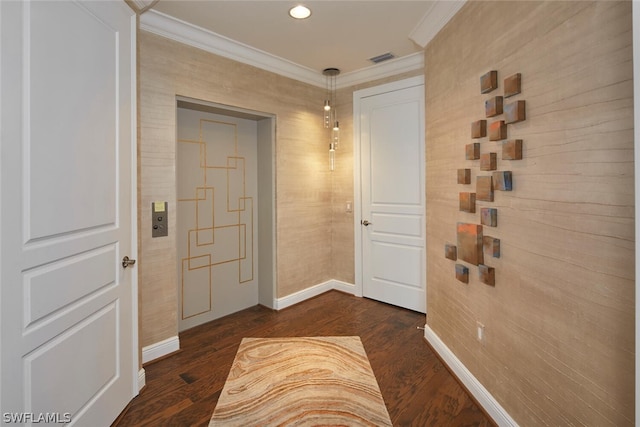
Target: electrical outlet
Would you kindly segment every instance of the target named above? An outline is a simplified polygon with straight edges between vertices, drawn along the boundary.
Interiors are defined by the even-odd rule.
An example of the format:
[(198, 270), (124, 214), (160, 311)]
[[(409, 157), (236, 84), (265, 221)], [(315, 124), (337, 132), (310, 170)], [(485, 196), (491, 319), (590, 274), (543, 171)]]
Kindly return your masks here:
[(477, 322), (477, 340), (482, 343), (484, 343), (484, 339), (485, 327), (483, 323)]

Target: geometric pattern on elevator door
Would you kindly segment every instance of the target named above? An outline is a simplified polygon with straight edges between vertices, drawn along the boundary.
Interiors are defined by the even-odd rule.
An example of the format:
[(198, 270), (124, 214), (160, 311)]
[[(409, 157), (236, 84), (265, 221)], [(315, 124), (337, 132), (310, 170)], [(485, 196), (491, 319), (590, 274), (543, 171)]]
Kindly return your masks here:
[(178, 258), (181, 262), (179, 274), (181, 295), (181, 316), (182, 320), (211, 311), (217, 269), (229, 264), (237, 264), (237, 283), (242, 284), (254, 280), (254, 199), (246, 193), (246, 159), (238, 152), (238, 131), (235, 123), (200, 118), (198, 139), (177, 139), (181, 167), (189, 170), (188, 177), (181, 173), (177, 193), (178, 208), (184, 221), (188, 224), (177, 239), (182, 239), (182, 244), (178, 246)]

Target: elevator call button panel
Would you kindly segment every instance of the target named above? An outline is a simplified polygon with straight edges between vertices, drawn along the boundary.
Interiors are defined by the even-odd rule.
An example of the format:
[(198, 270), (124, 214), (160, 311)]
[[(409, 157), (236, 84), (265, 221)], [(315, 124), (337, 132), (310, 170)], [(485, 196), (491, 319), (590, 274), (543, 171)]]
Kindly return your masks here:
[(168, 202), (152, 202), (152, 238), (159, 237), (168, 236)]

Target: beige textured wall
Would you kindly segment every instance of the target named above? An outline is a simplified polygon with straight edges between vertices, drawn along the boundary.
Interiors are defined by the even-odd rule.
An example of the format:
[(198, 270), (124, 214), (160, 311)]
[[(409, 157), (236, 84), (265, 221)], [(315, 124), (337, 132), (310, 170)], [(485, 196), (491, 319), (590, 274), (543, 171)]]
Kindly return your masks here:
[[(217, 56), (140, 30), (139, 35), (140, 86), (139, 109), (140, 138), (139, 142), (140, 230), (139, 270), (141, 338), (143, 347), (177, 335), (177, 304), (175, 234), (175, 175), (176, 95), (184, 96), (276, 115), (276, 152), (277, 182), (276, 186), (277, 236), (277, 296), (281, 297), (331, 279), (331, 175), (328, 169), (328, 150), (320, 110), (325, 90)], [(150, 206), (156, 200), (169, 201), (170, 237), (151, 239)]]
[[(520, 425), (574, 425), (615, 426), (634, 425), (634, 216), (633, 107), (631, 2), (477, 2), (468, 2), (426, 49), (427, 222), (428, 242), (428, 324)], [(498, 168), (513, 170), (514, 192), (496, 192), (494, 207), (498, 207), (498, 225), (490, 234), (501, 239), (502, 258), (486, 262), (496, 269), (496, 288), (480, 284), (476, 268), (470, 268), (470, 284), (463, 284), (455, 279), (454, 262), (444, 258), (444, 243), (455, 242), (456, 221), (480, 223), (477, 215), (458, 212), (458, 193), (465, 187), (456, 183), (456, 168), (470, 167), (477, 172), (477, 163), (464, 160), (463, 146), (470, 142), (470, 122), (483, 118), (486, 95), (480, 95), (479, 76), (492, 69), (498, 70), (501, 95), (503, 78), (517, 72), (522, 73), (522, 98), (527, 101), (527, 120), (509, 127), (509, 137), (524, 139), (524, 160), (509, 163), (498, 160)], [(485, 344), (476, 341), (476, 321), (485, 324)], [(482, 142), (482, 152), (497, 151), (498, 143)]]
[(335, 169), (332, 173), (332, 269), (331, 278), (353, 284), (355, 280), (354, 269), (354, 212), (349, 213), (345, 211), (347, 200), (353, 203), (354, 195), (353, 162), (353, 111), (352, 92), (351, 87), (337, 91), (337, 109), (340, 126), (341, 138), (336, 154)]

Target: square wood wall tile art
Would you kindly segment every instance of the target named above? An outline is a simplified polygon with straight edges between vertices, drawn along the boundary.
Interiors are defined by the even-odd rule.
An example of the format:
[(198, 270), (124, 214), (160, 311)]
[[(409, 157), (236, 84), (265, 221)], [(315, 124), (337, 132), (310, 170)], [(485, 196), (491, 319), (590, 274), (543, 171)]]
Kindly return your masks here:
[(475, 139), (484, 137), (487, 135), (487, 131), (486, 120), (479, 120), (471, 123), (471, 138)]
[(496, 238), (489, 236), (483, 236), (483, 247), (485, 252), (489, 255), (495, 258), (500, 258), (500, 240)]
[(511, 103), (504, 105), (504, 111), (505, 123), (511, 124), (523, 121), (526, 119), (526, 104), (524, 100)]
[(465, 265), (461, 264), (455, 264), (456, 279), (464, 283), (468, 283), (469, 279), (469, 270)]
[(471, 182), (471, 170), (469, 169), (458, 169), (457, 172), (457, 183), (460, 184), (470, 184)]
[(521, 91), (521, 76), (520, 72), (510, 76), (504, 79), (504, 97), (510, 97), (519, 94)]
[(483, 253), (482, 226), (477, 224), (467, 223), (457, 223), (457, 251), (458, 259), (462, 260), (474, 265), (482, 264), (484, 262)]
[(470, 143), (472, 144), (467, 144), (465, 147), (465, 158), (468, 160), (476, 160), (480, 158), (480, 143)]
[(496, 141), (503, 140), (507, 138), (507, 128), (504, 120), (492, 122), (489, 126), (489, 141)]
[(522, 160), (522, 140), (518, 139), (508, 140), (502, 144), (502, 160)]
[(497, 209), (493, 208), (481, 208), (481, 224), (485, 226), (497, 227)]
[(472, 213), (476, 213), (476, 194), (468, 192), (459, 192), (459, 210), (465, 212)]
[(497, 169), (497, 153), (485, 153), (480, 155), (480, 171), (493, 171)]
[(447, 243), (445, 246), (445, 257), (448, 259), (453, 260), (457, 260), (457, 248), (455, 245)]
[(499, 171), (493, 173), (493, 182), (494, 190), (505, 191), (512, 191), (512, 175), (511, 171)]
[(488, 285), (495, 286), (495, 269), (492, 267), (490, 267), (482, 264), (478, 266), (479, 270), (480, 281)]
[(480, 79), (481, 93), (483, 94), (488, 93), (494, 90), (498, 87), (498, 83), (497, 72), (496, 70), (492, 70), (481, 76)]
[(503, 113), (503, 96), (496, 96), (485, 101), (485, 117), (493, 117), (499, 115)]
[[(509, 131), (519, 132), (518, 126), (509, 129), (508, 125), (526, 120), (526, 100), (517, 100), (507, 103), (507, 99), (521, 93), (522, 85), (522, 77), (519, 72), (504, 79), (503, 93), (489, 95), (484, 99), (485, 117), (494, 120), (490, 123), (482, 119), (471, 122), (471, 138), (476, 139), (488, 137), (489, 142), (501, 141), (501, 159), (507, 161), (523, 159), (523, 139), (507, 139)], [(485, 252), (487, 257), (501, 258), (500, 239), (490, 236), (483, 236), (483, 227), (497, 227), (497, 208), (480, 207), (480, 224), (458, 222), (456, 232), (456, 245), (445, 243), (445, 258), (456, 261), (460, 260), (478, 267), (480, 281), (495, 287), (495, 269), (484, 264)], [(495, 191), (513, 191), (512, 171), (498, 171), (497, 153), (491, 152), (481, 153), (480, 141), (465, 145), (465, 160), (481, 160), (474, 164), (480, 171), (489, 172), (486, 176), (475, 175), (476, 192), (459, 192), (459, 211), (467, 213), (476, 213), (476, 201), (494, 202)], [(487, 94), (498, 89), (498, 70), (492, 70), (480, 76), (481, 94)], [(471, 168), (457, 169), (457, 184), (470, 185), (472, 178)], [(456, 279), (465, 283), (469, 282), (469, 270), (464, 264), (455, 263)]]
[(493, 202), (494, 200), (494, 194), (492, 186), (492, 176), (478, 176), (476, 179), (476, 200), (482, 201)]

